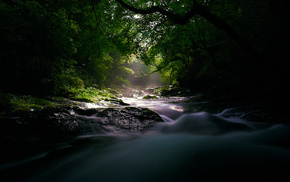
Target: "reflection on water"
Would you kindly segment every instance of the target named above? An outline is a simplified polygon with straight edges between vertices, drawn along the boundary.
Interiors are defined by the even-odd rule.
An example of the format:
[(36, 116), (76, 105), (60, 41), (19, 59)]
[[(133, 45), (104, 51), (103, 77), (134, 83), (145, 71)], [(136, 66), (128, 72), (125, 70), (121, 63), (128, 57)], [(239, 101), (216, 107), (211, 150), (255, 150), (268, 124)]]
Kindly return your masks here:
[(180, 112), (184, 112), (184, 110), (182, 106), (169, 106), (170, 109)]
[[(176, 104), (160, 101), (131, 100), (130, 104), (134, 106), (146, 106), (159, 113), (166, 122), (157, 124), (151, 129), (141, 135), (133, 135), (127, 134), (126, 138), (115, 136), (94, 136), (78, 138), (71, 143), (71, 147), (50, 153), (45, 157), (10, 170), (6, 171), (5, 176), (11, 179), (19, 179), (29, 181), (98, 181), (103, 182), (130, 181), (221, 181), (271, 180), (282, 181), (288, 177), (290, 161), (290, 127), (285, 125), (278, 125), (249, 122), (235, 117), (225, 119), (219, 114), (211, 114), (206, 112), (186, 113), (194, 105)], [(129, 99), (124, 102), (129, 103)]]

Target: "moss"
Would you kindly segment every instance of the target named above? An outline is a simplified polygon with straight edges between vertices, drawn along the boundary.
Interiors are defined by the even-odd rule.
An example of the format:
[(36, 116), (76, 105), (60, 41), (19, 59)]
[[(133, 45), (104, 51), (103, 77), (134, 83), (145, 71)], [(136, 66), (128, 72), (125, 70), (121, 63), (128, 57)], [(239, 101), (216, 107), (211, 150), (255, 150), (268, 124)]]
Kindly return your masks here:
[(9, 103), (9, 107), (11, 110), (12, 111), (22, 110), (23, 111), (28, 111), (34, 109), (42, 109), (45, 107), (56, 107), (57, 105), (57, 103), (50, 101), (46, 99), (33, 97), (29, 95), (21, 95), (21, 96), (9, 94), (9, 98), (10, 102)]
[(144, 99), (158, 99), (158, 97), (157, 96), (147, 95), (142, 98)]
[(70, 99), (78, 101), (87, 102), (95, 103), (104, 100), (111, 100), (116, 97), (115, 96), (107, 90), (105, 89), (102, 90), (94, 88), (95, 87), (88, 87), (90, 88), (82, 89), (71, 89), (70, 92), (73, 93), (69, 98)]
[(84, 89), (72, 89), (69, 91), (70, 93), (67, 98), (61, 97), (53, 97), (55, 98), (47, 97), (37, 97), (29, 95), (5, 94), (0, 92), (0, 115), (4, 115), (4, 114), (13, 112), (24, 111), (41, 110), (45, 108), (70, 107), (73, 107), (79, 104), (71, 101), (71, 100), (85, 102), (97, 103), (103, 101), (107, 101), (115, 103), (122, 104), (121, 101), (117, 100), (115, 96), (107, 90), (102, 90), (91, 87)]
[(70, 102), (64, 98), (59, 97), (57, 98), (42, 98), (29, 95), (6, 94), (1, 93), (0, 94), (0, 115), (2, 115), (7, 113), (20, 112), (24, 112), (36, 110), (41, 110), (45, 108), (70, 107), (74, 107), (75, 103)]

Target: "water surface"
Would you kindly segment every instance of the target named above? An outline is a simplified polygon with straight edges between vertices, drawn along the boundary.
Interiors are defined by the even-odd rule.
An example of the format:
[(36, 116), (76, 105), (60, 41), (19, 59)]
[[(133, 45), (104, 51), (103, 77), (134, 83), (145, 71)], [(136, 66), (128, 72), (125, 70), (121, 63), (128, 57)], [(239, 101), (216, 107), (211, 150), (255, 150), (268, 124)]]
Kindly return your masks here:
[[(13, 180), (22, 181), (136, 181), (211, 181), (215, 180), (232, 181), (259, 180), (269, 180), (284, 181), (288, 175), (290, 163), (290, 127), (282, 124), (256, 123), (241, 119), (241, 113), (229, 113), (233, 110), (228, 109), (218, 113), (200, 112), (202, 103), (172, 103), (172, 101), (180, 100), (185, 98), (174, 98), (159, 100), (148, 100), (129, 98), (123, 98), (123, 101), (137, 107), (146, 107), (152, 109), (162, 116), (164, 123), (159, 123), (145, 132), (135, 133), (111, 130), (111, 133), (100, 135), (88, 134), (80, 136), (56, 149), (14, 165), (2, 169), (2, 177), (9, 181)], [(90, 120), (96, 116), (89, 116)]]

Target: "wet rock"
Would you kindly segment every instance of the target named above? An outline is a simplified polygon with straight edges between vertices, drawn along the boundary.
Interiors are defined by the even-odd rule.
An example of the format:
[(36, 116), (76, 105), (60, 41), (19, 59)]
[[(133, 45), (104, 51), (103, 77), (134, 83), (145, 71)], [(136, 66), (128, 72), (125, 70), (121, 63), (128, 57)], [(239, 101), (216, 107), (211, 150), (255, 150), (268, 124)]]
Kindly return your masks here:
[(89, 116), (93, 115), (99, 112), (100, 111), (95, 108), (85, 108), (77, 107), (73, 109), (74, 112), (80, 115), (84, 115)]
[(53, 108), (49, 108), (38, 111), (24, 112), (14, 113), (14, 116), (7, 116), (0, 119), (0, 142), (14, 142), (31, 141), (41, 139), (57, 139), (69, 136), (73, 136), (77, 135), (78, 131), (78, 124), (75, 116), (71, 114), (69, 110), (65, 109)]
[(120, 99), (114, 98), (116, 99), (110, 99), (109, 101), (114, 104), (122, 106), (127, 106), (131, 104), (129, 104), (124, 102)]
[(78, 131), (78, 124), (76, 118), (76, 116), (72, 114), (70, 110), (62, 109), (54, 111), (54, 110), (50, 111), (42, 110), (44, 111), (38, 113), (32, 117), (31, 127), (39, 131), (39, 135), (44, 137), (49, 136), (53, 137), (64, 136), (72, 136), (77, 135)]
[(161, 90), (160, 95), (161, 93), (161, 96), (169, 97), (174, 96), (181, 96), (179, 97), (187, 96), (191, 96), (192, 94), (190, 90), (183, 88), (173, 85), (169, 85), (171, 86), (166, 86), (160, 89)]
[(148, 127), (149, 127), (153, 126), (156, 122), (160, 122), (163, 121), (160, 116), (156, 113), (146, 108), (127, 107), (125, 108), (109, 108), (99, 113), (98, 112), (98, 116), (103, 118), (107, 120), (109, 125), (113, 125), (119, 127), (123, 129), (127, 129), (131, 131), (141, 131)]
[(48, 108), (41, 110), (14, 114), (13, 116), (8, 116), (0, 118), (0, 142), (4, 142), (9, 143), (42, 140), (59, 140), (80, 135), (93, 134), (105, 134), (119, 128), (127, 131), (136, 132), (141, 131), (148, 127), (152, 126), (157, 122), (162, 121), (158, 114), (148, 109), (142, 108), (127, 107), (125, 108), (109, 108), (104, 110), (77, 108)]
[(148, 100), (152, 99), (156, 99), (154, 100), (158, 99), (158, 97), (154, 95), (147, 95), (142, 98), (144, 99), (148, 99)]

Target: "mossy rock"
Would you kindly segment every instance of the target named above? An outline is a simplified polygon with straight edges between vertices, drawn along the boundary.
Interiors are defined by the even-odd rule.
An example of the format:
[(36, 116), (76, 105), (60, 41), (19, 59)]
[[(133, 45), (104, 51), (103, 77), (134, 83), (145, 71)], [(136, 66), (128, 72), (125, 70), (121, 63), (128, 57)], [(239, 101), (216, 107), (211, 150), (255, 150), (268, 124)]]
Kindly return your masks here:
[(158, 99), (158, 97), (157, 96), (147, 95), (142, 98), (144, 99)]

